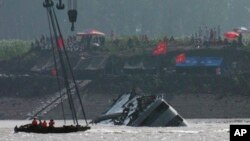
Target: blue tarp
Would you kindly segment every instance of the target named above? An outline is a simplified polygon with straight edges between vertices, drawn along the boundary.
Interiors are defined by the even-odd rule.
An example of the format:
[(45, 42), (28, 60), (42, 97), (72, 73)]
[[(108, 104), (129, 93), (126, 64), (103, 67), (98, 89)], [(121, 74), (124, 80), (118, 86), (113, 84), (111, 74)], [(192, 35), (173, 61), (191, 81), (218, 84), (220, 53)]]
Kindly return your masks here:
[(218, 57), (186, 57), (184, 62), (180, 63), (178, 63), (177, 62), (176, 67), (204, 67), (202, 66), (207, 67), (220, 67), (222, 65), (223, 59), (224, 58)]

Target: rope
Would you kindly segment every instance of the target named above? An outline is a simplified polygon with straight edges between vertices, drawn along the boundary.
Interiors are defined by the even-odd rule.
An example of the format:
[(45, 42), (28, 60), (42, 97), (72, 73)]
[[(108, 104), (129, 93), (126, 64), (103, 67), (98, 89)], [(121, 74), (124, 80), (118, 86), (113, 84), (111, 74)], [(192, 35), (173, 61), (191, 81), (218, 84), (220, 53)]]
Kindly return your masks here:
[(72, 3), (71, 0), (68, 0), (68, 10), (72, 8), (72, 4), (71, 6)]
[(73, 9), (77, 9), (77, 0), (73, 0)]

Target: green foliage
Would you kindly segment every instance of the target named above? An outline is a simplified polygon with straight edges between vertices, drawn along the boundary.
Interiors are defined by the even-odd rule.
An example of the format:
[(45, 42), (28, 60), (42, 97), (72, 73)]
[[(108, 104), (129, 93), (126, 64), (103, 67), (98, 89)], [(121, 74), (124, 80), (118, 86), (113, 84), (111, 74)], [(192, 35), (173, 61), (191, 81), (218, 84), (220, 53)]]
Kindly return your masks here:
[(0, 60), (3, 60), (10, 59), (10, 58), (19, 56), (29, 51), (30, 49), (30, 43), (29, 41), (15, 40), (0, 40)]

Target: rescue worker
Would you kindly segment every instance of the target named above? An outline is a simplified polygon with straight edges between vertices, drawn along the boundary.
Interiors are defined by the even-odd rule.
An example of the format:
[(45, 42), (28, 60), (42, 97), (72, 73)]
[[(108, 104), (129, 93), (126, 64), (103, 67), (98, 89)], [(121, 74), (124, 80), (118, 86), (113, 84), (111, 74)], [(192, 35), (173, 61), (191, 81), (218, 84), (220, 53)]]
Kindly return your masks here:
[(43, 127), (42, 126), (42, 122), (43, 121), (39, 120), (39, 126)]
[(47, 123), (45, 119), (42, 124), (42, 127), (47, 127)]
[(33, 118), (32, 125), (33, 126), (37, 126), (38, 124), (36, 118)]
[(53, 119), (51, 119), (49, 123), (49, 127), (54, 127), (54, 123), (55, 124)]

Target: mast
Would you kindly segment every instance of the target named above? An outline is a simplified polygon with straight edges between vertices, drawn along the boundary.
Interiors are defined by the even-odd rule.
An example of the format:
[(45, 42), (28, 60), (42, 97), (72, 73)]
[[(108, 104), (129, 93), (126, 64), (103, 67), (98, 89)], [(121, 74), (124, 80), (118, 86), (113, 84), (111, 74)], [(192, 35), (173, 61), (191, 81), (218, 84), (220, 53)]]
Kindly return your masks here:
[[(87, 125), (88, 125), (85, 114), (82, 101), (80, 96), (78, 86), (75, 79), (71, 66), (70, 62), (65, 46), (63, 38), (54, 8), (54, 5), (53, 0), (45, 0), (43, 4), (43, 6), (47, 9), (48, 15), (50, 20), (49, 21), (51, 25), (53, 31), (53, 35), (55, 39), (56, 48), (54, 48), (54, 44), (52, 44), (53, 50), (54, 52), (54, 50), (57, 52), (62, 72), (62, 76), (64, 79), (64, 87), (66, 88), (66, 92), (68, 99), (69, 106), (71, 111), (71, 115), (74, 123), (75, 124), (79, 125), (77, 114), (73, 98), (73, 91), (70, 87), (70, 78), (73, 79), (73, 82), (76, 94), (80, 104), (82, 111), (86, 124)], [(76, 20), (76, 9), (73, 9), (74, 13), (73, 14), (69, 11), (68, 10), (69, 16), (70, 22), (72, 22), (72, 26), (71, 29), (74, 29), (74, 23)], [(59, 9), (63, 9), (64, 5), (61, 0), (59, 0), (59, 4), (58, 2), (57, 7)], [(70, 17), (70, 16), (70, 15), (74, 17)], [(71, 0), (67, 0), (70, 1), (71, 3)], [(57, 67), (56, 70), (58, 70)], [(58, 78), (58, 73), (57, 76)]]

